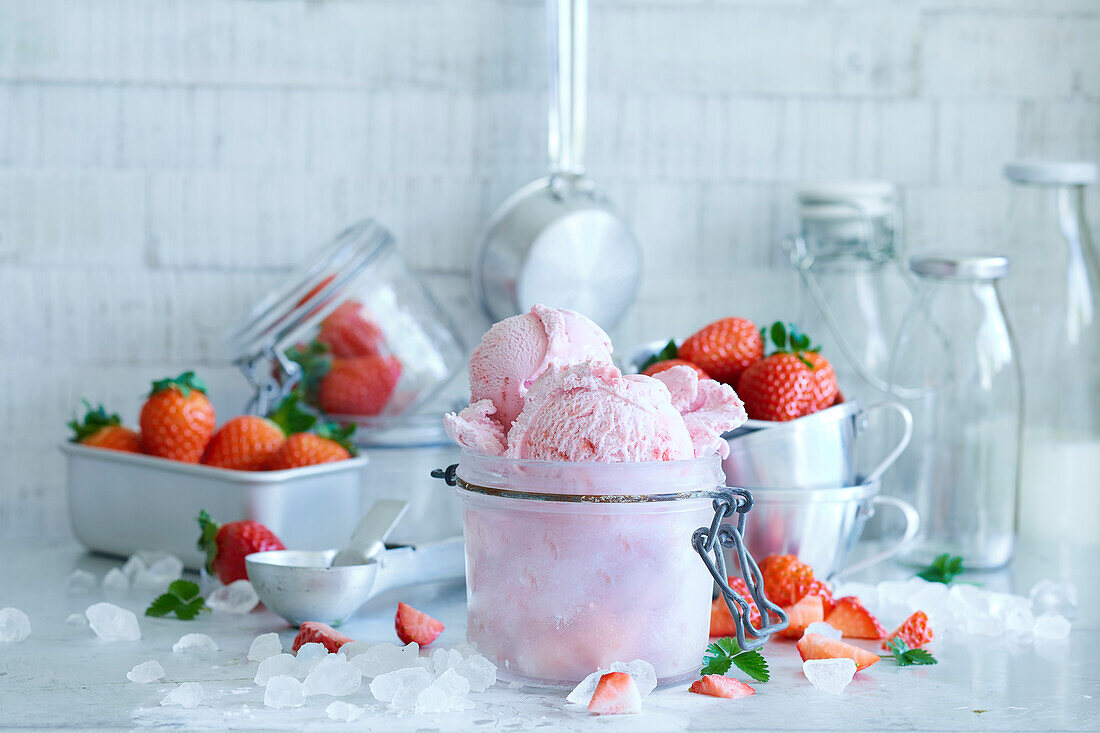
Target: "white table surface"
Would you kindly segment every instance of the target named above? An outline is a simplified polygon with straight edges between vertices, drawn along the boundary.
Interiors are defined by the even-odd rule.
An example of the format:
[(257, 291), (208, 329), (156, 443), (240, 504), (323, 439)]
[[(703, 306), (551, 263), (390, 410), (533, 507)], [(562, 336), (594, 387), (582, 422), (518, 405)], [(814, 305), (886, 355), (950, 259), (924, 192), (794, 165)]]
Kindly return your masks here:
[[(1100, 636), (1097, 589), (1099, 552), (1069, 548), (1023, 549), (1008, 571), (969, 577), (992, 589), (1025, 593), (1043, 577), (1070, 579), (1079, 587), (1080, 608), (1069, 640), (1039, 649), (1030, 644), (1011, 647), (990, 638), (973, 637), (934, 646), (940, 665), (902, 669), (886, 660), (861, 673), (841, 696), (831, 696), (807, 685), (793, 642), (773, 642), (765, 648), (774, 676), (753, 697), (730, 701), (689, 694), (684, 686), (657, 691), (645, 700), (642, 715), (594, 718), (565, 702), (565, 693), (515, 689), (501, 683), (486, 693), (470, 695), (477, 707), (463, 714), (394, 716), (373, 700), (367, 687), (342, 700), (370, 708), (365, 716), (351, 725), (328, 720), (323, 709), (335, 698), (314, 695), (302, 709), (274, 710), (263, 706), (263, 689), (252, 682), (257, 665), (244, 660), (250, 643), (257, 634), (277, 630), (288, 648), (295, 632), (267, 610), (243, 617), (208, 613), (192, 623), (141, 616), (153, 593), (136, 590), (124, 595), (66, 593), (65, 580), (74, 568), (88, 569), (99, 577), (122, 561), (88, 554), (73, 542), (55, 546), (0, 541), (0, 607), (13, 606), (29, 614), (33, 634), (21, 644), (0, 644), (0, 727), (142, 728), (146, 727), (386, 730), (715, 730), (719, 729), (1032, 730), (1100, 730)], [(462, 588), (454, 585), (396, 592), (368, 605), (342, 629), (358, 641), (394, 641), (393, 612), (398, 596), (439, 618), (448, 626), (437, 644), (454, 644), (464, 639), (465, 615)], [(105, 643), (84, 626), (66, 625), (65, 618), (100, 600), (112, 601), (139, 614), (141, 641)], [(161, 707), (158, 702), (176, 683), (199, 681), (207, 692), (206, 704), (198, 708)], [(206, 632), (222, 649), (205, 657), (185, 659), (171, 651), (172, 643), (186, 632)], [(144, 685), (129, 683), (125, 675), (135, 664), (157, 658), (168, 672), (163, 682)], [(908, 571), (888, 565), (858, 579), (902, 578)]]

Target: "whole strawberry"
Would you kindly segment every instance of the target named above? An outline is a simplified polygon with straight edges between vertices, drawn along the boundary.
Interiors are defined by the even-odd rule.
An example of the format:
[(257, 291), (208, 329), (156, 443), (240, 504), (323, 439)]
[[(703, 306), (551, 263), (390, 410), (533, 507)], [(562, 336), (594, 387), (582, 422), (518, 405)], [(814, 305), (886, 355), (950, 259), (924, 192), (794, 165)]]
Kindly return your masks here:
[(686, 339), (678, 350), (678, 357), (692, 363), (716, 380), (736, 387), (739, 379), (744, 371), (764, 356), (764, 343), (760, 332), (752, 322), (745, 318), (728, 317), (711, 323)]
[(380, 328), (362, 315), (363, 305), (355, 301), (347, 301), (339, 306), (322, 321), (317, 340), (328, 346), (335, 357), (342, 358), (353, 358), (379, 354), (379, 347), (383, 340), (383, 335)]
[(116, 414), (107, 414), (102, 404), (94, 408), (85, 400), (86, 414), (83, 421), (71, 420), (67, 424), (74, 432), (73, 441), (90, 447), (126, 452), (141, 453), (141, 438), (136, 431), (121, 425), (121, 418)]
[(656, 362), (645, 368), (641, 373), (647, 376), (651, 376), (665, 371), (675, 366), (686, 366), (694, 370), (698, 375), (700, 379), (706, 379), (710, 378), (706, 372), (691, 362), (678, 358), (674, 358)]
[(817, 347), (810, 347), (811, 340), (795, 328), (777, 322), (769, 328), (774, 351), (746, 370), (737, 384), (737, 393), (744, 402), (749, 418), (768, 421), (790, 421), (831, 406), (836, 400), (839, 392), (834, 370), (829, 362), (818, 353)]
[(231, 522), (220, 526), (215, 524), (206, 511), (200, 510), (198, 521), (200, 528), (200, 537), (197, 544), (199, 550), (206, 554), (206, 569), (217, 577), (222, 583), (227, 585), (238, 580), (247, 580), (245, 557), (251, 553), (273, 550), (284, 550), (285, 546), (278, 537), (262, 524), (249, 520)]
[(148, 454), (189, 463), (199, 462), (214, 432), (216, 421), (215, 410), (205, 394), (206, 386), (193, 372), (188, 371), (173, 379), (160, 380), (153, 383), (152, 391), (141, 410), (140, 418), (142, 449)]
[(392, 356), (373, 355), (349, 359), (334, 358), (328, 373), (319, 381), (319, 406), (326, 413), (338, 415), (375, 415), (381, 413), (392, 396), (402, 370), (401, 362)]
[(316, 433), (301, 432), (290, 436), (275, 453), (268, 465), (268, 470), (283, 470), (344, 460), (348, 459), (355, 453), (349, 439), (355, 430), (355, 425), (350, 425), (343, 427), (330, 423), (321, 426)]
[(265, 418), (252, 415), (244, 415), (233, 418), (218, 429), (210, 441), (202, 460), (204, 464), (228, 469), (252, 471), (264, 470), (288, 435), (310, 429), (317, 418), (302, 410), (298, 403), (298, 394), (292, 394), (286, 398)]

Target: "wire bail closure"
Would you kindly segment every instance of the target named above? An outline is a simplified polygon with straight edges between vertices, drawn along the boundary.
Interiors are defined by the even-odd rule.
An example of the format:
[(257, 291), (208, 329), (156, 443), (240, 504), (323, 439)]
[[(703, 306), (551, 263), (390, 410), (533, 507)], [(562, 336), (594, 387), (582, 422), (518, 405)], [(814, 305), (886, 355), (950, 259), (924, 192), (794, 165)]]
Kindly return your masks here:
[[(746, 489), (724, 486), (710, 490), (644, 495), (600, 495), (548, 494), (486, 487), (470, 484), (457, 476), (458, 463), (432, 470), (430, 475), (464, 491), (510, 499), (575, 503), (613, 503), (617, 504), (663, 502), (697, 498), (712, 498), (715, 515), (709, 527), (700, 527), (692, 535), (691, 542), (719, 589), (734, 621), (738, 645), (743, 650), (752, 650), (763, 646), (772, 635), (788, 626), (789, 619), (784, 610), (764, 596), (762, 575), (756, 562), (747, 549), (743, 538), (747, 514), (753, 503), (752, 494)], [(753, 627), (750, 620), (751, 609), (748, 602), (729, 586), (723, 548), (735, 550), (742, 577), (761, 615), (762, 624), (760, 628)], [(736, 526), (724, 520), (737, 514)]]

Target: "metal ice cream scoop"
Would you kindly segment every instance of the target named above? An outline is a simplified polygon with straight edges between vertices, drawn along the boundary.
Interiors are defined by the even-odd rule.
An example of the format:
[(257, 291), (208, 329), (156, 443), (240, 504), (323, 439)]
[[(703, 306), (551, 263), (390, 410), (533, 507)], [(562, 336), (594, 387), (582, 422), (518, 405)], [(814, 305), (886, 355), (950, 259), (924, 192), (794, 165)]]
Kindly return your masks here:
[(409, 507), (406, 501), (378, 501), (359, 524), (346, 550), (306, 551), (283, 550), (254, 553), (245, 557), (248, 576), (261, 601), (272, 611), (296, 626), (309, 620), (336, 625), (347, 619), (367, 600), (394, 587), (464, 578), (465, 564), (462, 538), (458, 537), (429, 544), (384, 550), (384, 540)]

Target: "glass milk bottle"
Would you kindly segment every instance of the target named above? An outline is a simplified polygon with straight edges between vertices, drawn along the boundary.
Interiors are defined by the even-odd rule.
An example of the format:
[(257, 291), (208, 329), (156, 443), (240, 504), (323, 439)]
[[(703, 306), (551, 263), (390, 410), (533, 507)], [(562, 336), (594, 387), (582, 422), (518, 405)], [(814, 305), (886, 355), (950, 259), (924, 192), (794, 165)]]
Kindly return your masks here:
[[(798, 190), (799, 236), (784, 244), (801, 278), (800, 305), (795, 323), (822, 346), (822, 353), (832, 361), (844, 399), (858, 401), (865, 406), (888, 397), (887, 369), (898, 326), (912, 291), (912, 282), (901, 260), (901, 212), (897, 187), (888, 181), (853, 181), (802, 185)], [(899, 438), (893, 425), (883, 424), (863, 438), (858, 465), (864, 473), (888, 452)], [(892, 471), (885, 484), (897, 479)]]
[(1100, 268), (1084, 212), (1085, 188), (1097, 179), (1097, 166), (1092, 163), (1030, 161), (1006, 165), (1005, 174), (1011, 183), (1010, 235), (1018, 276), (1006, 294), (1010, 314), (1020, 340), (1020, 358), (1027, 383), (1026, 423), (1023, 444), (1019, 531), (1023, 538), (1100, 545), (1100, 387)]
[(894, 392), (913, 413), (914, 429), (912, 442), (899, 461), (896, 476), (901, 495), (916, 506), (922, 523), (917, 538), (906, 554), (906, 560), (923, 566), (942, 553), (962, 556), (965, 567), (977, 569), (1003, 566), (1012, 556), (1014, 545), (1022, 403), (1021, 379), (1010, 330), (1003, 313), (997, 283), (1009, 273), (1009, 261), (1003, 257), (915, 257), (909, 264), (919, 284), (900, 330), (890, 369)]

